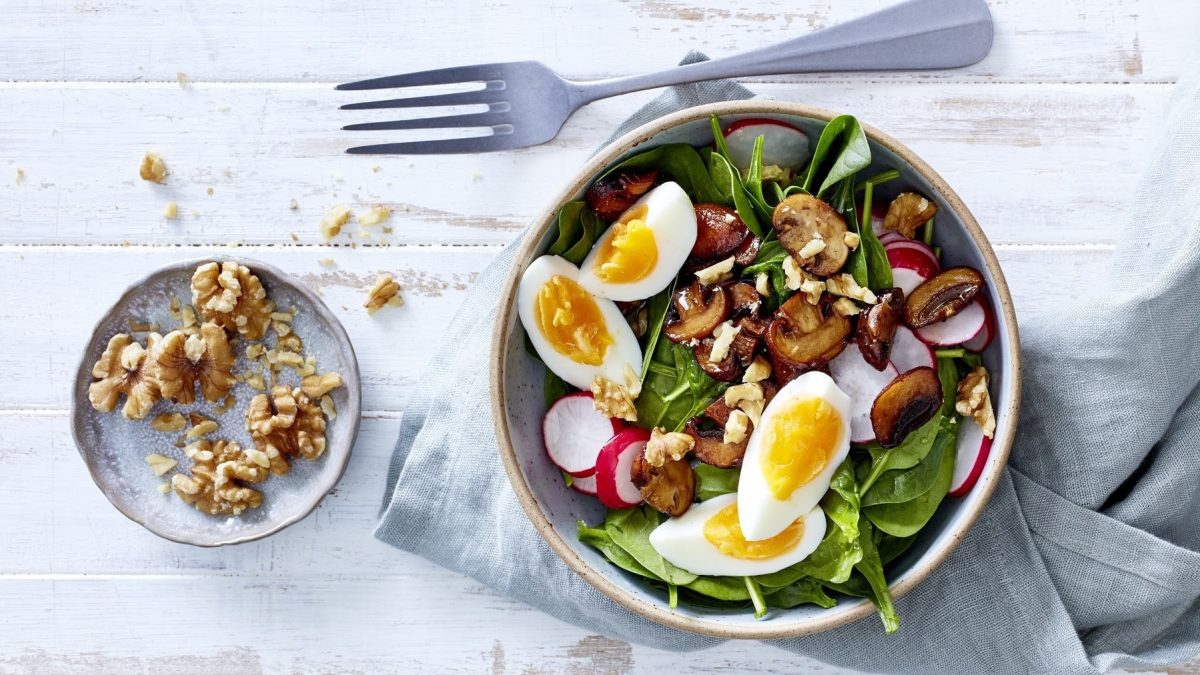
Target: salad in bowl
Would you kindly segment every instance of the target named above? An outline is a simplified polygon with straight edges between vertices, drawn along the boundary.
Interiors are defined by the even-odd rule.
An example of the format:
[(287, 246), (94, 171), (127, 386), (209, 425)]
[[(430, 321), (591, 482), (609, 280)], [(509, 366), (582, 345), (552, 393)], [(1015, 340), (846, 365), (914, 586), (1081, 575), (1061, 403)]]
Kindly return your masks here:
[[(712, 113), (703, 142), (665, 142), (628, 154), (589, 177), (579, 197), (565, 202), (514, 281), (513, 306), (525, 338), (522, 358), (541, 362), (541, 455), (506, 463), (520, 495), (539, 474), (539, 498), (521, 500), (551, 542), (566, 548), (563, 515), (546, 493), (572, 493), (573, 537), (615, 572), (654, 606), (632, 605), (653, 618), (737, 615), (771, 620), (797, 609), (832, 610), (841, 603), (875, 607), (888, 633), (901, 625), (893, 600), (894, 572), (912, 572), (934, 548), (944, 557), (958, 537), (988, 496), (978, 497), (963, 522), (953, 502), (969, 501), (983, 475), (1000, 471), (1009, 441), (993, 452), (998, 426), (995, 376), (1014, 378), (994, 344), (1002, 332), (1005, 350), (1014, 348), (1011, 312), (1000, 272), (942, 249), (965, 238), (956, 218), (951, 236), (942, 234), (944, 198), (910, 176), (911, 168), (875, 154), (866, 128), (851, 116), (830, 116), (801, 125), (776, 117), (726, 119)], [(1005, 434), (1015, 424), (1015, 386), (1000, 401)], [(595, 575), (573, 546), (567, 563)], [(510, 408), (499, 423), (504, 441), (514, 417)], [(707, 627), (664, 620), (682, 627), (723, 634)]]

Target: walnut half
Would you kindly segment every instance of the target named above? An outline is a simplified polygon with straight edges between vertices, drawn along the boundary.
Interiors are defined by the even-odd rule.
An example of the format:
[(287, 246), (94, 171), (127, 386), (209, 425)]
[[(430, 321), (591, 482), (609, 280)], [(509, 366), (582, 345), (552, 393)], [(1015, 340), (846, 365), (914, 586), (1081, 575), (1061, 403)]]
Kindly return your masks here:
[(268, 476), (269, 460), (258, 450), (243, 450), (236, 442), (220, 441), (198, 441), (185, 448), (184, 452), (193, 462), (190, 475), (176, 474), (172, 477), (172, 487), (182, 500), (209, 515), (240, 515), (246, 508), (258, 508), (262, 503), (262, 493), (245, 485), (263, 482)]
[(289, 472), (288, 458), (298, 456), (311, 460), (319, 458), (326, 449), (325, 429), (326, 424), (320, 404), (307, 396), (299, 388), (293, 389), (277, 384), (270, 394), (259, 394), (252, 399), (246, 412), (246, 426), (257, 449), (265, 453), (272, 472), (281, 475)]
[(957, 394), (955, 407), (957, 412), (965, 416), (970, 417), (978, 424), (983, 434), (990, 439), (994, 437), (996, 422), (988, 388), (989, 378), (987, 370), (982, 366), (977, 366), (960, 381), (957, 388)]
[(212, 262), (199, 266), (194, 273), (191, 281), (193, 302), (204, 320), (214, 322), (228, 331), (235, 332), (247, 340), (256, 340), (262, 337), (269, 325), (274, 303), (269, 300), (260, 280), (245, 266), (232, 261), (220, 263)]
[(127, 398), (121, 412), (125, 417), (131, 419), (143, 419), (161, 396), (154, 354), (162, 337), (153, 332), (147, 336), (147, 349), (123, 332), (113, 336), (102, 354), (93, 366), (92, 375), (95, 380), (89, 387), (89, 399), (93, 407), (100, 412), (111, 412), (116, 406), (122, 394)]
[(195, 401), (195, 384), (199, 382), (202, 395), (207, 401), (215, 402), (227, 395), (237, 380), (232, 373), (236, 358), (223, 328), (213, 322), (204, 322), (198, 334), (187, 335), (181, 331), (174, 331), (164, 336), (157, 356), (158, 372), (162, 396), (185, 405)]

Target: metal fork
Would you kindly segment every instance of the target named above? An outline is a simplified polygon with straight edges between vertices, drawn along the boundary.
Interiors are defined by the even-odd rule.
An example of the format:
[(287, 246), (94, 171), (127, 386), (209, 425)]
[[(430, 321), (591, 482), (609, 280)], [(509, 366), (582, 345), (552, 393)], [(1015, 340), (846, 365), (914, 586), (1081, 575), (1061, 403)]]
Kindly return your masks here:
[(934, 69), (962, 67), (978, 62), (990, 52), (993, 36), (992, 20), (985, 0), (910, 0), (877, 12), (782, 43), (723, 58), (690, 64), (651, 74), (585, 82), (567, 81), (539, 62), (528, 61), (464, 66), (389, 76), (338, 85), (339, 90), (368, 90), (435, 85), (481, 83), (484, 87), (462, 92), (355, 103), (340, 106), (345, 110), (408, 108), (486, 104), (487, 112), (346, 125), (344, 130), (406, 130), (466, 128), (490, 128), (492, 134), (472, 137), (358, 146), (346, 150), (353, 154), (441, 154), (498, 151), (541, 144), (554, 138), (572, 112), (595, 100), (646, 89), (706, 80), (797, 73)]

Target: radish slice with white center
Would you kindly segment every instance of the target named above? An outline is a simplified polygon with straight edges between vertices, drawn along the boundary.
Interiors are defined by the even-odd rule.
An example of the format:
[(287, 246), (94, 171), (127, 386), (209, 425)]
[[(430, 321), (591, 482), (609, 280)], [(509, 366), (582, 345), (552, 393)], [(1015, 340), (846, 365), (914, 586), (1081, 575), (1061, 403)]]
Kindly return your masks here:
[(783, 122), (769, 119), (755, 118), (742, 120), (732, 123), (724, 132), (726, 144), (734, 164), (744, 172), (748, 169), (752, 159), (754, 142), (759, 135), (764, 137), (762, 165), (796, 169), (803, 165), (810, 155), (809, 140), (805, 133)]
[(930, 278), (910, 269), (902, 268), (893, 268), (892, 272), (893, 280), (892, 285), (902, 289), (905, 297), (909, 296), (915, 288)]
[(596, 411), (592, 394), (587, 392), (579, 392), (562, 397), (552, 405), (543, 420), (543, 435), (546, 451), (552, 462), (561, 470), (576, 477), (588, 476), (594, 473), (599, 453), (607, 441), (625, 427), (621, 420), (611, 419)]
[(591, 476), (573, 478), (571, 488), (583, 494), (594, 496), (597, 494), (597, 480), (594, 474)]
[(970, 420), (962, 420), (963, 427), (959, 432), (957, 440), (957, 451), (953, 476), (948, 496), (957, 498), (963, 496), (969, 492), (978, 480), (989, 457), (992, 439), (984, 436), (979, 426)]
[(639, 489), (632, 481), (631, 475), (633, 463), (639, 453), (643, 453), (651, 432), (637, 427), (628, 427), (614, 436), (603, 447), (597, 460), (595, 473), (597, 494), (602, 504), (611, 509), (631, 508), (643, 502)]
[(877, 370), (865, 361), (860, 350), (851, 345), (828, 364), (830, 375), (840, 389), (850, 397), (850, 411), (851, 441), (857, 443), (866, 443), (875, 440), (875, 434), (870, 417), (871, 410), (876, 398), (898, 375), (896, 368), (889, 364), (881, 371)]
[(934, 350), (923, 342), (906, 326), (897, 326), (890, 354), (890, 361), (898, 373), (902, 374), (918, 367), (925, 367), (936, 368), (936, 360)]
[(984, 311), (985, 317), (985, 322), (982, 330), (974, 337), (963, 343), (963, 347), (971, 351), (978, 352), (984, 351), (991, 343), (996, 333), (996, 319), (989, 300), (984, 296), (980, 296), (977, 300), (981, 305)]
[[(877, 236), (879, 240), (885, 246), (891, 243), (901, 241), (913, 241), (894, 230), (886, 230)], [(873, 223), (874, 221), (874, 213), (873, 215)]]
[(924, 255), (936, 268), (940, 269), (940, 262), (934, 250), (920, 241), (907, 240), (895, 240), (884, 245), (885, 252), (895, 250), (908, 249)]
[(916, 330), (917, 336), (927, 344), (935, 346), (959, 346), (969, 341), (982, 331), (985, 323), (985, 313), (979, 302), (974, 301), (958, 313), (945, 320), (934, 323)]

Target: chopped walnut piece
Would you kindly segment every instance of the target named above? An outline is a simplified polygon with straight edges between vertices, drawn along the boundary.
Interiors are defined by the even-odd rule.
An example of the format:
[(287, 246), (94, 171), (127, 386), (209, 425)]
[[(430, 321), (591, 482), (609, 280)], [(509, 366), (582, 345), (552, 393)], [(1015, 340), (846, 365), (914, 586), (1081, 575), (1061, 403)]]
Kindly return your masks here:
[(955, 408), (958, 413), (973, 419), (987, 438), (994, 438), (996, 422), (988, 388), (989, 378), (987, 370), (982, 366), (977, 366), (960, 381), (957, 388), (957, 395)]
[(267, 349), (266, 346), (259, 343), (251, 343), (245, 348), (245, 354), (248, 360), (255, 361), (262, 357), (266, 353)]
[(651, 435), (644, 450), (646, 461), (651, 465), (657, 467), (663, 466), (669, 461), (681, 461), (695, 445), (695, 439), (688, 434), (676, 432), (667, 432), (662, 428), (656, 427), (651, 431)]
[(160, 477), (174, 468), (177, 464), (176, 460), (156, 453), (145, 456), (144, 460), (156, 476)]
[(236, 401), (234, 395), (230, 394), (225, 397), (222, 403), (214, 408), (214, 413), (223, 414), (232, 408)]
[(797, 253), (802, 260), (809, 260), (824, 251), (826, 247), (825, 241), (821, 237), (816, 236), (801, 248)]
[(193, 301), (202, 317), (248, 340), (256, 340), (262, 337), (269, 325), (274, 303), (269, 300), (259, 278), (245, 266), (232, 261), (222, 263), (210, 262), (198, 267), (192, 277), (192, 289)]
[(95, 380), (89, 387), (89, 399), (93, 407), (100, 412), (110, 412), (115, 408), (121, 395), (127, 397), (121, 413), (130, 419), (143, 419), (161, 397), (155, 360), (152, 355), (157, 349), (160, 336), (151, 332), (147, 337), (148, 350), (127, 335), (122, 333), (112, 337), (103, 353), (93, 366), (92, 375)]
[(139, 168), (139, 176), (144, 180), (159, 183), (163, 183), (168, 173), (166, 166), (161, 157), (156, 153), (147, 151), (145, 154)]
[(266, 388), (265, 382), (261, 374), (253, 374), (245, 378), (244, 382), (253, 389), (261, 391), (265, 390)]
[(379, 277), (368, 293), (364, 306), (371, 315), (386, 305), (403, 306), (403, 300), (398, 294), (400, 287), (390, 274), (384, 274)]
[(768, 274), (766, 272), (757, 273), (755, 280), (755, 288), (759, 295), (765, 297), (769, 297), (771, 293), (770, 279)]
[(165, 432), (175, 432), (182, 431), (187, 425), (187, 421), (182, 414), (177, 412), (173, 413), (162, 413), (154, 417), (151, 421), (151, 428), (156, 431)]
[(372, 206), (364, 212), (360, 212), (356, 217), (359, 224), (365, 226), (372, 226), (379, 225), (388, 220), (392, 214), (392, 209), (381, 206)]
[(721, 282), (731, 278), (736, 256), (731, 256), (726, 259), (695, 272), (696, 278), (704, 285), (709, 285)]
[(169, 220), (177, 219), (178, 213), (178, 206), (176, 202), (172, 201), (166, 204), (162, 212), (162, 217)]
[(861, 238), (858, 233), (847, 231), (843, 236), (843, 240), (846, 246), (850, 249), (855, 249), (861, 244)]
[(267, 468), (255, 461), (236, 442), (218, 441), (198, 441), (184, 448), (185, 453), (193, 462), (189, 475), (179, 473), (172, 476), (172, 485), (177, 495), (185, 502), (210, 515), (240, 515), (246, 508), (258, 508), (262, 503), (262, 493), (245, 485), (259, 483), (269, 476)]
[(213, 420), (206, 420), (194, 425), (185, 435), (187, 439), (194, 439), (215, 432), (219, 427), (218, 423)]
[(771, 377), (772, 371), (771, 365), (767, 359), (761, 355), (757, 355), (747, 369), (743, 376), (743, 383), (755, 383), (763, 381)]
[(741, 410), (733, 410), (730, 414), (724, 428), (723, 442), (729, 444), (738, 444), (743, 442), (748, 436), (750, 425), (750, 419), (748, 415)]
[(849, 273), (841, 273), (826, 280), (826, 290), (835, 295), (861, 301), (867, 304), (874, 304), (878, 301), (874, 293), (868, 289), (860, 286)]
[(166, 495), (171, 492), (171, 483), (163, 482), (158, 485), (158, 490), (161, 494)]
[(611, 418), (617, 418), (632, 422), (637, 422), (637, 413), (634, 401), (641, 393), (641, 384), (639, 376), (627, 364), (624, 373), (625, 384), (618, 384), (598, 375), (594, 379), (591, 390), (594, 398), (594, 405), (596, 410)]
[(189, 404), (195, 401), (195, 384), (199, 383), (202, 395), (208, 402), (216, 402), (228, 394), (236, 380), (232, 373), (236, 358), (224, 329), (212, 322), (204, 322), (198, 334), (187, 335), (180, 331), (169, 332), (163, 339), (157, 356), (158, 374), (163, 397), (180, 403)]
[(724, 395), (724, 400), (727, 405), (732, 407), (736, 407), (743, 401), (760, 401), (764, 400), (764, 391), (761, 384), (756, 382), (752, 383), (745, 383), (732, 386), (725, 390)]
[(843, 316), (853, 316), (859, 314), (861, 310), (859, 306), (853, 301), (844, 297), (839, 298), (833, 303), (832, 308), (839, 314)]
[(728, 355), (734, 340), (740, 332), (741, 328), (733, 325), (732, 321), (727, 320), (716, 327), (713, 333), (714, 339), (708, 359), (710, 363), (721, 363)]
[(344, 383), (339, 373), (335, 372), (328, 372), (321, 375), (311, 375), (302, 379), (300, 383), (300, 387), (304, 394), (313, 399), (318, 399), (324, 396), (334, 389), (342, 387)]
[(926, 198), (916, 193), (907, 192), (899, 195), (889, 205), (883, 224), (886, 230), (894, 230), (906, 237), (913, 238), (917, 229), (931, 219), (937, 213), (937, 206)]
[(336, 418), (337, 413), (336, 406), (331, 396), (327, 395), (321, 397), (320, 402), (320, 406), (328, 421)]
[(351, 211), (349, 207), (343, 204), (339, 204), (330, 209), (322, 220), (319, 226), (320, 233), (326, 241), (331, 240), (339, 234), (342, 228), (348, 221), (351, 215)]
[(259, 394), (252, 399), (246, 412), (246, 426), (257, 449), (265, 453), (273, 473), (279, 474), (288, 473), (288, 459), (297, 455), (313, 461), (321, 456), (326, 448), (325, 428), (326, 424), (320, 405), (302, 392), (299, 388), (293, 389), (277, 384), (269, 394)]

